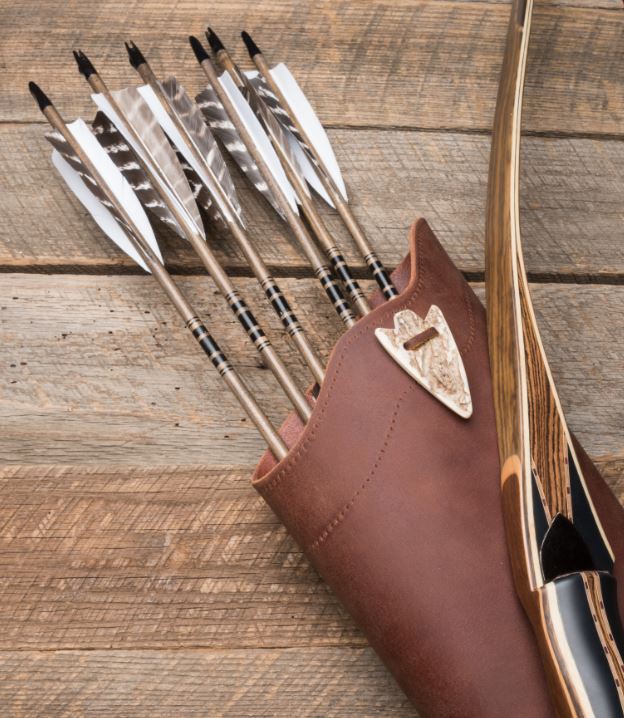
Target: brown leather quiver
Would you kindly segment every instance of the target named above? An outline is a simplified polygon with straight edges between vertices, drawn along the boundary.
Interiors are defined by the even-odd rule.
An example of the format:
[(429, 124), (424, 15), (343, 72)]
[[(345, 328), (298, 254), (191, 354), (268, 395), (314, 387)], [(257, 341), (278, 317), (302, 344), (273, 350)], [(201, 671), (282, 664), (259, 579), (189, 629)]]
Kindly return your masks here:
[[(376, 302), (377, 308), (343, 335), (332, 352), (311, 421), (304, 428), (291, 416), (282, 431), (292, 450), (279, 465), (266, 453), (256, 471), (252, 482), (365, 633), (369, 641), (424, 718), (545, 718), (553, 715), (531, 629), (514, 592), (506, 548), (501, 509), (500, 472), (489, 367), (484, 308), (422, 219), (411, 228), (410, 255), (392, 275), (402, 295), (387, 303)], [(468, 421), (459, 417), (424, 390), (383, 350), (373, 331), (378, 327), (392, 327), (394, 314), (405, 307), (424, 317), (433, 303), (442, 309), (462, 356), (475, 408)], [(592, 497), (616, 556), (616, 577), (624, 588), (624, 511), (582, 449), (576, 446)], [(620, 612), (624, 609), (624, 590), (619, 590)]]

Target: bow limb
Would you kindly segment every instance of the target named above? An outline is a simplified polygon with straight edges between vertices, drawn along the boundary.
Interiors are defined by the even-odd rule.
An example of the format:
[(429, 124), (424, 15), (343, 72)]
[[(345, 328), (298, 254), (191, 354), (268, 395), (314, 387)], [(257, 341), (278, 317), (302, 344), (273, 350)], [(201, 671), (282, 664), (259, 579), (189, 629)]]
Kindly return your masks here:
[(486, 227), (486, 276), (489, 343), (500, 457), (504, 517), (511, 564), (517, 592), (533, 626), (557, 716), (580, 718), (624, 716), (624, 674), (622, 658), (624, 643), (616, 602), (612, 552), (588, 493), (547, 362), (530, 299), (521, 246), (519, 210), (519, 180), (522, 98), (534, 0), (513, 0), (493, 131)]

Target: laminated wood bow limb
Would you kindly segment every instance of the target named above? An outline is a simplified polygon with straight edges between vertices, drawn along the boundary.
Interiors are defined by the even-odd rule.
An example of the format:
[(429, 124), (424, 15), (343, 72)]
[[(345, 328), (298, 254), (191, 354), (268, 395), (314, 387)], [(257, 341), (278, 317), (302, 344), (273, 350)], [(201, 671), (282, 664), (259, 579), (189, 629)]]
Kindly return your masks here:
[(489, 342), (502, 477), (503, 508), (509, 552), (516, 589), (531, 622), (540, 650), (557, 716), (612, 718), (624, 715), (624, 642), (617, 604), (613, 554), (591, 500), (581, 470), (547, 362), (530, 299), (521, 246), (519, 215), (519, 158), (523, 88), (534, 0), (513, 0), (494, 125), (489, 180), (486, 232), (486, 275)]

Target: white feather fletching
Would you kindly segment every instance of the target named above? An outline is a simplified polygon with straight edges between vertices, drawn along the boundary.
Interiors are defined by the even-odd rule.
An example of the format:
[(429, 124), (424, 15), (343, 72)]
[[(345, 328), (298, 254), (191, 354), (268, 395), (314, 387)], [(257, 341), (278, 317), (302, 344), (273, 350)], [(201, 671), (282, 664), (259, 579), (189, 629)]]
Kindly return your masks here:
[(311, 188), (330, 206), (334, 208), (333, 202), (326, 191), (319, 177), (317, 168), (312, 163), (295, 136), (288, 132), (288, 140), (306, 181)]
[[(250, 183), (271, 205), (283, 220), (285, 215), (280, 202), (274, 194), (247, 147), (244, 143), (238, 129), (238, 124), (234, 124), (233, 120), (226, 111), (217, 93), (212, 85), (207, 85), (195, 98), (197, 104), (202, 111), (204, 119), (221, 144), (241, 170)], [(233, 116), (238, 117), (237, 112), (233, 111)]]
[[(289, 129), (279, 120), (258, 90), (254, 79), (250, 79), (243, 73), (241, 76), (244, 84), (243, 94), (253, 112), (261, 123), (268, 136), (272, 139), (272, 143), (280, 148), (279, 154), (283, 154), (280, 160), (297, 178), (303, 192), (309, 197), (310, 193), (309, 187), (302, 169), (294, 146), (289, 139), (290, 133)], [(300, 203), (299, 195), (296, 201)]]
[(341, 172), (328, 136), (305, 94), (288, 68), (284, 63), (280, 63), (270, 70), (273, 79), (295, 115), (298, 122), (313, 145), (323, 164), (337, 187), (340, 191), (345, 201), (348, 201), (346, 188)]
[(52, 161), (55, 167), (69, 188), (89, 213), (100, 228), (120, 249), (146, 271), (150, 271), (134, 248), (127, 235), (113, 215), (91, 192), (84, 183), (80, 176), (61, 155), (56, 149), (52, 151)]
[(233, 104), (241, 123), (245, 126), (276, 182), (280, 186), (292, 209), (298, 212), (295, 192), (286, 175), (278, 157), (267, 135), (258, 119), (228, 72), (224, 72), (219, 78), (220, 83)]
[[(161, 262), (163, 261), (153, 230), (143, 208), (131, 187), (82, 119), (78, 119), (71, 123), (67, 127), (85, 154), (92, 163), (112, 196), (131, 219), (137, 231)], [(53, 163), (72, 191), (90, 213), (98, 225), (117, 246), (147, 271), (150, 271), (133, 247), (125, 229), (115, 217), (114, 213), (103, 204), (92, 192), (76, 170), (55, 150), (53, 154)]]

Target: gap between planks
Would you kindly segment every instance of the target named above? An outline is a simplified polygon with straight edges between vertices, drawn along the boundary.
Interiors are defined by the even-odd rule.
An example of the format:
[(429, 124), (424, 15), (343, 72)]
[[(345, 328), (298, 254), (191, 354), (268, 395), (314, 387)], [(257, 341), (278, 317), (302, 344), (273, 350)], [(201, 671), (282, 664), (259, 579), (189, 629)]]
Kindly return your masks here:
[[(110, 263), (99, 261), (91, 265), (79, 266), (75, 264), (62, 264), (32, 261), (28, 263), (0, 264), (0, 274), (50, 275), (101, 276), (143, 276), (144, 272), (135, 265), (123, 265), (116, 262)], [(530, 284), (546, 284), (624, 286), (624, 273), (595, 273), (573, 272), (567, 273), (541, 272), (528, 272), (527, 276)], [(290, 265), (286, 267), (278, 265), (267, 265), (269, 271), (275, 279), (314, 279), (313, 273), (308, 265)], [(185, 277), (206, 278), (206, 272), (202, 265), (177, 264), (173, 261), (167, 264), (168, 272), (175, 277)], [(247, 266), (223, 264), (230, 277), (239, 278), (253, 278), (253, 274)], [(359, 280), (370, 280), (369, 270), (364, 266), (351, 263), (352, 275)], [(467, 281), (474, 284), (484, 283), (485, 278), (484, 272), (470, 271), (461, 271)]]

